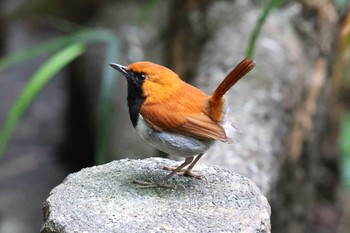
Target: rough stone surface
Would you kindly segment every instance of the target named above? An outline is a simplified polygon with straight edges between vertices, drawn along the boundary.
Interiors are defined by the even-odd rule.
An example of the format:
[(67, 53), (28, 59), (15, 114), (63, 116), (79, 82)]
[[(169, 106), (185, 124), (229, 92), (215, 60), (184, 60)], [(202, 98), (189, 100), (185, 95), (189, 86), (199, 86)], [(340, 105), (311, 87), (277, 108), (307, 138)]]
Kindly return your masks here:
[(158, 158), (152, 158), (144, 160), (132, 160), (126, 159), (112, 162), (108, 164), (84, 169), (67, 177), (62, 184), (53, 189), (43, 207), (44, 215), (44, 223), (40, 232), (162, 232), (270, 232), (270, 207), (266, 199), (252, 181), (238, 174), (216, 167), (199, 164), (195, 167), (195, 171), (205, 174), (206, 179), (202, 180), (181, 176), (175, 177), (169, 181), (176, 188), (172, 189), (156, 188), (141, 188), (132, 181), (136, 179), (141, 181), (158, 180), (169, 172), (161, 169), (162, 165), (177, 166), (179, 162)]

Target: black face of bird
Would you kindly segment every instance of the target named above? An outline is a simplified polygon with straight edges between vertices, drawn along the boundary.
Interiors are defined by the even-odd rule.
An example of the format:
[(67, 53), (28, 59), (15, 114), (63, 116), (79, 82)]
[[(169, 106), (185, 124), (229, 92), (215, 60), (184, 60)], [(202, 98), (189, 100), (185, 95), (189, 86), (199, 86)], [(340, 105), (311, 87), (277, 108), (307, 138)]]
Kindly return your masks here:
[(131, 120), (134, 127), (136, 127), (140, 110), (140, 109), (146, 98), (143, 94), (142, 87), (143, 84), (146, 78), (145, 74), (141, 73), (138, 73), (131, 70), (128, 70), (127, 67), (118, 64), (112, 63), (109, 65), (111, 66), (120, 72), (126, 77), (128, 84), (128, 94), (127, 101), (129, 109), (129, 115)]

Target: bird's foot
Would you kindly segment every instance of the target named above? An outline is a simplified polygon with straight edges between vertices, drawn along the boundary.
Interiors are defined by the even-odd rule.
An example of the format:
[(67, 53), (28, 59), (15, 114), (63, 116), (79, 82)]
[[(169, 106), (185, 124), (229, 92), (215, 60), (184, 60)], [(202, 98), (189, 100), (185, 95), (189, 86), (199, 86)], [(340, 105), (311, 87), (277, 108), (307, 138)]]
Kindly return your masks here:
[[(204, 179), (204, 175), (192, 172), (192, 170), (187, 168), (186, 168), (184, 169), (183, 169), (179, 171), (178, 170), (178, 175), (183, 175), (193, 177), (197, 179)], [(176, 167), (167, 166), (163, 166), (163, 169), (171, 171), (173, 171), (177, 169)]]

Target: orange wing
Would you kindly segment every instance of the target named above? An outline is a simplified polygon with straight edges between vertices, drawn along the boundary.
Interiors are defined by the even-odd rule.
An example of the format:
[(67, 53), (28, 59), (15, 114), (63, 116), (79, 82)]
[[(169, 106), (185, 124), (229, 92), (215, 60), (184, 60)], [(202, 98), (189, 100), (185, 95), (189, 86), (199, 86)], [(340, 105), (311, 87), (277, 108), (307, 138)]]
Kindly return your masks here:
[(178, 130), (183, 133), (190, 136), (193, 136), (204, 139), (213, 139), (222, 141), (226, 141), (227, 139), (226, 133), (223, 127), (220, 125), (214, 122), (211, 118), (206, 115), (202, 114), (203, 115), (199, 115), (186, 118), (187, 122), (179, 127), (178, 126)]
[(214, 121), (210, 118), (208, 108), (209, 110), (209, 96), (200, 90), (186, 83), (185, 82), (176, 94), (171, 96), (167, 99), (163, 99), (161, 103), (148, 103), (146, 98), (145, 102), (142, 106), (140, 113), (151, 128), (160, 131), (168, 131), (182, 134), (202, 139), (226, 141), (227, 139), (225, 131), (221, 125), (221, 124)]

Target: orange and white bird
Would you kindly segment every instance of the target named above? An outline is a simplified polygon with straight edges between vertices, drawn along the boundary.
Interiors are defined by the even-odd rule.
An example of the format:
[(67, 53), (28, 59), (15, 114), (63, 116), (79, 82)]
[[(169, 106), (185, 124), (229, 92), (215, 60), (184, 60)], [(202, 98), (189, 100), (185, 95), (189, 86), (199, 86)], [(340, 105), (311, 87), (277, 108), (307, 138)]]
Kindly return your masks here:
[(127, 100), (131, 122), (139, 134), (154, 147), (169, 154), (178, 156), (185, 157), (185, 161), (176, 168), (167, 168), (173, 171), (156, 183), (148, 183), (138, 182), (148, 187), (165, 186), (166, 181), (179, 172), (198, 178), (203, 177), (192, 172), (193, 167), (208, 149), (217, 141), (228, 142), (229, 140), (225, 130), (225, 117), (226, 113), (225, 94), (234, 84), (248, 73), (255, 65), (254, 61), (246, 57), (229, 73), (216, 89), (211, 96), (191, 85), (181, 80), (178, 75), (169, 69), (160, 65), (145, 61), (134, 63), (126, 67), (118, 64), (112, 63), (110, 65), (121, 73), (126, 77), (128, 85), (128, 91)]

